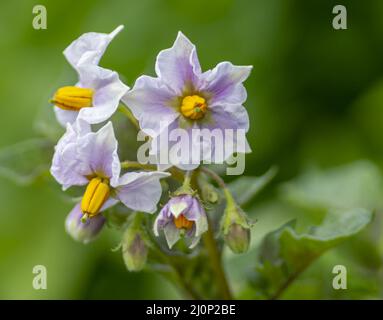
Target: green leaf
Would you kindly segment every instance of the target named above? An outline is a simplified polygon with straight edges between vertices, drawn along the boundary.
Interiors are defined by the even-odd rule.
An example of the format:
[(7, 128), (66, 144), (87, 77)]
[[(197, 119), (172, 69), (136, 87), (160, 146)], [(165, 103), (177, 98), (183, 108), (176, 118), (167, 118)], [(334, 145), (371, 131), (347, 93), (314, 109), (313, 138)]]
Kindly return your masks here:
[(233, 193), (234, 197), (239, 205), (244, 205), (247, 203), (265, 187), (275, 176), (277, 172), (277, 167), (272, 167), (263, 175), (259, 177), (241, 176), (243, 177), (238, 178), (232, 182), (228, 184), (229, 190)]
[(36, 139), (38, 138), (24, 141), (8, 147), (6, 147), (0, 150), (0, 175), (9, 178), (17, 183), (26, 185), (31, 183), (44, 174), (48, 172), (53, 152), (53, 143), (46, 139)]
[(336, 168), (327, 170), (312, 169), (296, 179), (285, 184), (282, 189), (284, 197), (293, 203), (308, 208), (324, 209), (333, 208), (351, 208), (360, 207), (372, 209), (380, 206), (382, 202), (383, 184), (383, 178), (381, 172), (373, 163), (366, 161), (360, 161)]
[(253, 283), (266, 297), (279, 298), (286, 288), (312, 263), (325, 252), (353, 236), (363, 229), (372, 220), (372, 213), (364, 209), (350, 209), (345, 212), (342, 210), (333, 210), (328, 213), (322, 224), (316, 227), (312, 227), (310, 231), (302, 234), (298, 234), (295, 229), (295, 222), (291, 221), (280, 228), (266, 235), (261, 245), (258, 265), (257, 265)]

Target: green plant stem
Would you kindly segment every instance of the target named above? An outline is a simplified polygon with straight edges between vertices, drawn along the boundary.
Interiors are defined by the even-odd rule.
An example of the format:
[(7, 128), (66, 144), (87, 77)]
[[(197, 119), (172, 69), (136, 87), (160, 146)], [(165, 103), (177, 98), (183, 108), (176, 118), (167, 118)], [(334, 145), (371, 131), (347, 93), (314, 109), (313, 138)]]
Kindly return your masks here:
[(208, 231), (204, 234), (203, 238), (204, 244), (208, 252), (212, 267), (217, 279), (217, 284), (220, 289), (221, 294), (223, 299), (227, 300), (231, 300), (232, 298), (231, 292), (226, 277), (223, 267), (222, 262), (221, 255), (214, 237), (214, 233), (211, 222), (209, 218), (207, 218), (208, 222)]
[(155, 240), (150, 232), (147, 232), (150, 242), (156, 249), (155, 252), (163, 262), (171, 267), (174, 272), (174, 274), (176, 281), (186, 294), (193, 299), (197, 300), (201, 299), (201, 298), (191, 285), (187, 282), (184, 279), (178, 267), (174, 264), (172, 260), (167, 254), (163, 252), (162, 248), (158, 245), (157, 241)]
[[(121, 168), (126, 169), (140, 169), (152, 171), (157, 171), (157, 167), (156, 165), (148, 164), (143, 164), (136, 161), (133, 161), (127, 160), (122, 162), (121, 163)], [(173, 167), (168, 170), (171, 174), (174, 179), (183, 182), (184, 180), (184, 173), (180, 170), (174, 167)]]
[(137, 119), (136, 119), (128, 108), (122, 105), (121, 104), (118, 108), (118, 109), (121, 113), (125, 115), (138, 131), (140, 131), (140, 127), (138, 122)]
[(280, 297), (285, 291), (300, 275), (302, 273), (307, 269), (314, 260), (318, 258), (321, 254), (319, 255), (313, 256), (312, 259), (303, 265), (299, 268), (287, 278), (287, 279), (276, 291), (270, 298), (270, 300), (276, 300), (280, 298)]
[(127, 160), (122, 162), (121, 163), (121, 168), (126, 169), (141, 169), (153, 171), (157, 170), (157, 168), (155, 165), (147, 164), (143, 164), (136, 161), (133, 161)]
[[(227, 300), (231, 300), (232, 296), (222, 263), (221, 253), (220, 252), (216, 240), (215, 241), (213, 226), (209, 217), (207, 215), (208, 226), (208, 230), (203, 236), (203, 240), (209, 256), (211, 263), (212, 268), (216, 276), (218, 286), (220, 290), (223, 299)], [(223, 180), (214, 172), (204, 167), (200, 167), (200, 171), (205, 173), (215, 180), (222, 189), (227, 190), (227, 188)]]

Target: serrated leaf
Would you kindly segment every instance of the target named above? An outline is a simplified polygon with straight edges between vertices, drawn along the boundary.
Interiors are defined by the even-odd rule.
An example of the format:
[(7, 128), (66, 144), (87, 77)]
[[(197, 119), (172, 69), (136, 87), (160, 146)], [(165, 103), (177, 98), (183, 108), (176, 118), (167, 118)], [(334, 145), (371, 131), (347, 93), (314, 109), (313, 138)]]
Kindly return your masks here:
[(4, 148), (0, 150), (0, 175), (4, 176), (20, 184), (29, 184), (45, 173), (48, 172), (53, 152), (53, 143), (46, 139), (30, 139)]
[(256, 287), (261, 289), (266, 296), (274, 298), (278, 298), (289, 285), (312, 263), (319, 257), (328, 250), (340, 244), (355, 235), (369, 224), (372, 218), (372, 214), (369, 210), (355, 208), (357, 209), (350, 209), (345, 212), (341, 210), (334, 210), (329, 212), (320, 226), (312, 227), (309, 232), (301, 234), (296, 233), (293, 221), (268, 234), (264, 239), (261, 245), (259, 258), (259, 262), (256, 268), (255, 283)]
[(383, 184), (383, 178), (381, 172), (373, 163), (366, 161), (358, 161), (358, 162), (327, 170), (312, 169), (296, 179), (285, 184), (282, 189), (284, 197), (293, 203), (309, 208), (318, 208), (322, 209), (335, 208), (351, 208), (360, 207), (372, 209), (380, 206), (382, 202)]
[(229, 189), (233, 194), (236, 200), (239, 205), (244, 205), (248, 202), (264, 188), (275, 176), (277, 172), (277, 167), (272, 167), (263, 175), (259, 177), (243, 176), (239, 178), (228, 184)]

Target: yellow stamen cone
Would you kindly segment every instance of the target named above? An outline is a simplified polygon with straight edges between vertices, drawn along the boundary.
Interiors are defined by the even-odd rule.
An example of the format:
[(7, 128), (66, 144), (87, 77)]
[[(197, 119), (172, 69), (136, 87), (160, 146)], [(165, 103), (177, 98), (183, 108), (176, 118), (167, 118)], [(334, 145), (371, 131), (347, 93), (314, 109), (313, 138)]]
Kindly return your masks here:
[(206, 101), (204, 98), (197, 95), (193, 95), (191, 96), (187, 96), (183, 98), (180, 110), (182, 114), (183, 115), (187, 118), (189, 118), (193, 120), (197, 120), (203, 118), (207, 110), (207, 106)]
[(72, 86), (66, 86), (57, 90), (51, 102), (61, 109), (73, 111), (79, 111), (81, 108), (90, 107), (92, 106), (92, 102), (94, 91), (88, 88), (83, 88)]
[(81, 205), (81, 209), (85, 216), (90, 218), (98, 214), (100, 210), (106, 201), (109, 197), (110, 193), (110, 188), (108, 182), (104, 179), (97, 177), (91, 180), (88, 185), (82, 199)]

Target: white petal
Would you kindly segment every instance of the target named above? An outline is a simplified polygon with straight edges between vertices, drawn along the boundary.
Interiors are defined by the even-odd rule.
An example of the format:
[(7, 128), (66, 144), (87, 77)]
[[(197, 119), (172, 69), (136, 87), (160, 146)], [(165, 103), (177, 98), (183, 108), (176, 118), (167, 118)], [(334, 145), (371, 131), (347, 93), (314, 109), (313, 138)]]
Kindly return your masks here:
[(93, 98), (92, 107), (86, 108), (82, 108), (79, 113), (78, 117), (92, 124), (100, 123), (110, 118), (117, 109), (121, 98), (129, 89), (126, 85), (121, 82), (117, 73), (113, 71), (92, 65), (83, 65), (79, 67), (80, 77), (80, 83), (82, 87), (91, 88), (95, 90)]
[(85, 64), (90, 64), (97, 65), (99, 62), (107, 47), (113, 38), (123, 29), (122, 24), (109, 34), (92, 32), (83, 34), (79, 38), (74, 41), (64, 50), (64, 54), (70, 64), (76, 69), (78, 65)]
[(163, 172), (129, 172), (120, 177), (117, 185), (113, 185), (116, 189), (117, 198), (128, 207), (133, 210), (151, 213), (155, 212), (157, 208), (157, 204), (160, 199), (162, 192), (161, 184), (159, 180), (170, 175), (169, 173)]
[(197, 87), (199, 86), (198, 81), (201, 74), (201, 68), (198, 59), (195, 46), (191, 42), (186, 36), (179, 32), (175, 41), (172, 47), (161, 51), (157, 57), (155, 68), (157, 74), (169, 87), (174, 89), (177, 94), (182, 94), (183, 90), (188, 83), (192, 83)]
[(62, 185), (64, 190), (73, 185), (85, 185), (88, 181), (85, 176), (90, 173), (89, 168), (78, 155), (78, 140), (80, 136), (89, 132), (90, 126), (84, 122), (80, 121), (72, 125), (68, 123), (66, 132), (58, 142), (55, 148), (55, 152), (52, 161), (52, 165), (50, 171), (54, 178)]
[(247, 93), (242, 83), (248, 78), (252, 69), (252, 66), (236, 66), (229, 62), (220, 62), (214, 69), (204, 73), (203, 75), (204, 83), (200, 90), (208, 92), (212, 97), (210, 103), (214, 104), (216, 103), (237, 104), (241, 104), (247, 99)]
[(121, 171), (120, 161), (117, 152), (118, 144), (114, 134), (113, 126), (111, 122), (109, 122), (97, 132), (92, 132), (80, 138), (78, 142), (78, 157), (82, 160), (83, 164), (87, 166), (92, 173), (102, 175), (111, 179), (111, 183), (117, 183)]
[(127, 106), (138, 120), (141, 128), (145, 133), (152, 137), (156, 136), (173, 121), (180, 115), (174, 108), (170, 106), (170, 102), (175, 98), (176, 94), (165, 84), (160, 79), (147, 76), (140, 76), (137, 80), (132, 90), (127, 92), (122, 99)]
[(167, 243), (170, 249), (174, 246), (174, 245), (180, 238), (180, 230), (175, 227), (174, 223), (170, 222), (163, 228), (164, 232)]

